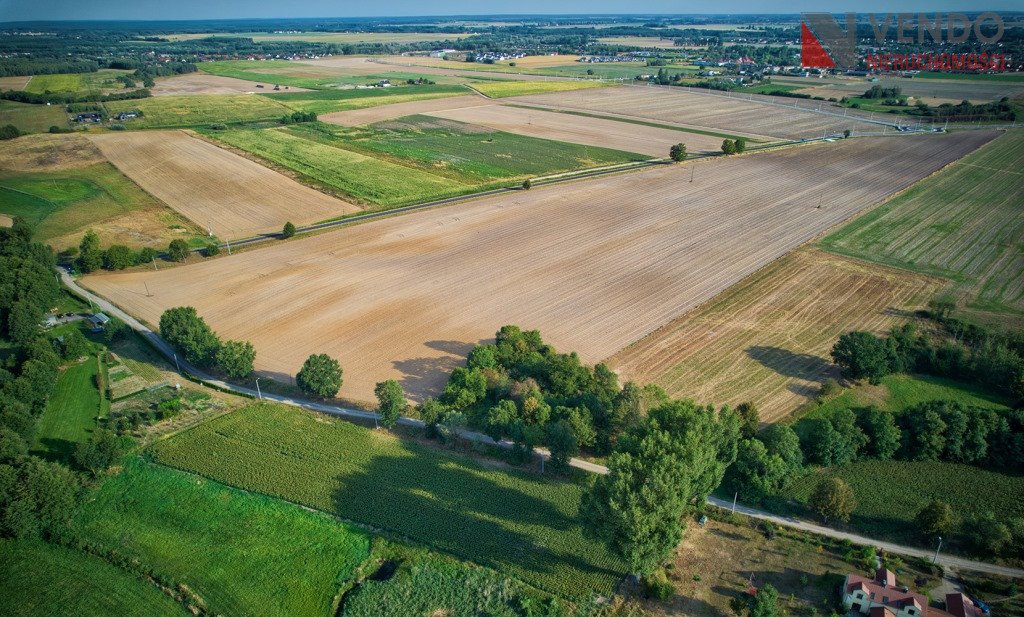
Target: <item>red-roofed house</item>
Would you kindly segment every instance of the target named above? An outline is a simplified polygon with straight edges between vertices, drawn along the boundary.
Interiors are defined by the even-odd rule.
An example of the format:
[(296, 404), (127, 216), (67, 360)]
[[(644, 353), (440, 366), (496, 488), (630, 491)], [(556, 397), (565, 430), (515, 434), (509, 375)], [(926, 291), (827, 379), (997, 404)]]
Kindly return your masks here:
[(956, 617), (983, 617), (983, 611), (978, 608), (971, 599), (962, 593), (951, 593), (946, 595), (946, 612)]
[[(909, 591), (906, 587), (897, 586), (895, 574), (887, 569), (879, 568), (873, 579), (854, 574), (848, 575), (844, 581), (843, 594), (844, 604), (849, 610), (873, 617), (954, 617), (949, 613), (939, 609), (929, 608), (926, 596)], [(969, 613), (955, 617), (981, 617)]]

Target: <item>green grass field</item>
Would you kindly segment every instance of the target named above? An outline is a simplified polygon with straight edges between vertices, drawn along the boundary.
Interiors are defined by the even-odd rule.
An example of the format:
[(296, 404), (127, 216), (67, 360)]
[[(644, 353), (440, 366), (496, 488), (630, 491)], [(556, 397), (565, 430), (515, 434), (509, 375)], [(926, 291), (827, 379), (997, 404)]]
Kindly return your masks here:
[(591, 80), (579, 80), (575, 81), (486, 81), (472, 84), (474, 89), (491, 98), (499, 98), (571, 91), (604, 86), (608, 84)]
[(82, 362), (71, 366), (60, 374), (48, 403), (40, 418), (37, 430), (37, 440), (34, 453), (47, 457), (66, 461), (70, 460), (75, 448), (78, 443), (87, 441), (96, 425), (96, 419), (101, 413), (101, 397), (95, 381), (98, 370), (96, 356), (91, 356)]
[(335, 89), (340, 87), (375, 83), (385, 79), (399, 85), (409, 79), (425, 78), (440, 83), (456, 83), (457, 79), (443, 76), (404, 71), (390, 71), (387, 66), (381, 65), (381, 72), (372, 74), (345, 74), (344, 69), (333, 69), (285, 61), (260, 61), (231, 60), (227, 61), (205, 62), (200, 66), (205, 73), (263, 83), (267, 86), (278, 85), (314, 89)]
[(36, 105), (4, 100), (0, 100), (0, 126), (10, 124), (18, 128), (23, 133), (36, 133), (47, 132), (51, 126), (57, 126), (61, 128), (68, 128), (68, 116), (60, 105)]
[(863, 407), (874, 405), (885, 411), (896, 412), (921, 403), (936, 400), (945, 400), (958, 402), (968, 406), (1004, 411), (1009, 409), (1012, 402), (990, 391), (971, 384), (935, 376), (895, 374), (884, 377), (879, 386), (863, 384), (844, 390), (839, 394), (815, 406), (804, 418), (817, 418), (830, 416), (835, 410)]
[(232, 124), (275, 120), (286, 114), (290, 114), (292, 110), (269, 97), (254, 95), (238, 94), (240, 95), (201, 95), (156, 97), (145, 99), (108, 102), (104, 105), (111, 115), (124, 111), (141, 110), (145, 116), (129, 121), (131, 128), (148, 128), (200, 126), (216, 123)]
[(981, 74), (977, 73), (957, 73), (923, 71), (917, 74), (915, 78), (928, 79), (955, 80), (987, 82), (1024, 82), (1024, 74), (1018, 72), (1000, 73)]
[(109, 163), (100, 163), (81, 168), (48, 172), (26, 173), (0, 171), (0, 213), (23, 217), (34, 227), (36, 239), (46, 241), (70, 234), (80, 233), (109, 219), (141, 210), (167, 209), (161, 203), (140, 188)]
[(0, 553), (3, 557), (3, 564), (0, 568), (0, 606), (7, 617), (50, 617), (56, 615), (86, 615), (100, 617), (162, 617), (170, 615), (189, 615), (184, 608), (151, 584), (108, 563), (98, 557), (38, 541), (22, 541), (0, 540)]
[(258, 404), (208, 422), (168, 440), (157, 443), (150, 449), (156, 461), (194, 472), (231, 485), (282, 498), (362, 523), (489, 567), (559, 595), (581, 597), (596, 592), (608, 594), (616, 580), (622, 576), (624, 567), (602, 544), (584, 537), (577, 513), (583, 488), (577, 484), (496, 469), (452, 453), (400, 440), (391, 435), (287, 407)]
[(1024, 315), (1024, 206), (1024, 186), (1019, 173), (1024, 166), (1024, 131), (1009, 132), (829, 235), (821, 243), (823, 248), (842, 254), (952, 279), (954, 291), (970, 309)]
[(462, 85), (421, 85), (387, 88), (349, 89), (337, 90), (321, 90), (309, 92), (274, 93), (259, 96), (270, 99), (283, 105), (293, 111), (310, 112), (322, 114), (383, 105), (456, 96), (469, 93)]
[(1024, 502), (1019, 498), (1024, 492), (1024, 476), (1004, 474), (971, 466), (940, 462), (883, 461), (865, 460), (846, 465), (816, 471), (794, 482), (782, 496), (804, 504), (820, 478), (829, 475), (841, 477), (853, 488), (858, 504), (850, 523), (857, 530), (871, 537), (909, 543), (916, 543), (913, 520), (918, 511), (932, 499), (940, 499), (950, 504), (961, 519), (992, 510), (999, 519), (1024, 516)]
[[(229, 488), (207, 480), (131, 458), (119, 474), (107, 480), (80, 508), (73, 521), (74, 532), (106, 547), (136, 558), (155, 571), (185, 584), (203, 598), (213, 614), (236, 615), (331, 615), (338, 590), (369, 553), (369, 536), (325, 515), (308, 511), (294, 505)], [(247, 465), (254, 469), (263, 465), (252, 458)]]
[[(426, 116), (415, 115), (352, 129), (329, 129), (343, 147), (407, 164), (466, 183), (484, 184), (500, 180), (534, 177), (600, 166), (646, 160), (650, 157), (609, 149), (519, 135), (493, 130), (486, 127)], [(324, 130), (298, 129), (315, 138), (322, 138)]]

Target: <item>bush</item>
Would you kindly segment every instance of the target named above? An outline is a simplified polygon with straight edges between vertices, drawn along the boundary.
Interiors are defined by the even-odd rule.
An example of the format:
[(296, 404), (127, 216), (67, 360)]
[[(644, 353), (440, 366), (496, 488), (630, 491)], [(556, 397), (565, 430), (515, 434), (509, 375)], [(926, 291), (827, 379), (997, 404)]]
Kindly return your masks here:
[(281, 235), (282, 239), (286, 239), (290, 238), (294, 236), (296, 232), (296, 226), (291, 222), (289, 221), (284, 224)]
[(13, 139), (19, 137), (22, 133), (18, 128), (11, 124), (8, 124), (0, 127), (0, 140), (8, 140)]
[(184, 240), (176, 239), (171, 241), (168, 247), (168, 256), (173, 261), (180, 262), (186, 260), (190, 252), (188, 245)]
[(204, 250), (204, 255), (207, 257), (213, 257), (219, 254), (221, 250), (219, 244), (214, 242), (207, 245)]
[(113, 245), (103, 252), (103, 268), (110, 270), (122, 270), (133, 265), (135, 261), (135, 257), (133, 251), (125, 245)]
[(671, 598), (674, 594), (674, 587), (663, 570), (658, 570), (645, 579), (644, 593), (646, 597), (661, 601), (665, 601)]

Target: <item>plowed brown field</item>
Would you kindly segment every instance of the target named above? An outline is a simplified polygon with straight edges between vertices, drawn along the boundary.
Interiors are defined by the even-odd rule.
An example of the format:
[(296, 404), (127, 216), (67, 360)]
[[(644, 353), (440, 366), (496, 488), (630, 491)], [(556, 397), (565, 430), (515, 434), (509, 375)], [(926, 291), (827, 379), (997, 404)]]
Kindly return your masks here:
[(220, 238), (241, 238), (264, 232), (280, 230), (286, 221), (302, 225), (358, 211), (359, 207), (321, 193), (245, 158), (180, 131), (138, 131), (97, 135), (90, 138), (116, 167), (145, 190), (204, 229), (209, 228)]
[(511, 133), (633, 152), (661, 158), (667, 157), (671, 146), (678, 143), (685, 143), (689, 152), (718, 151), (722, 142), (720, 138), (674, 130), (548, 111), (496, 105), (428, 112), (428, 115), (484, 126)]
[(475, 94), (446, 98), (432, 99), (393, 104), (331, 113), (318, 116), (318, 120), (348, 127), (359, 126), (411, 115), (463, 108), (495, 105), (496, 102)]
[[(227, 94), (273, 92), (271, 84), (196, 72), (160, 79), (151, 90), (154, 96), (169, 96), (203, 94)], [(287, 92), (300, 92), (308, 90), (302, 88), (290, 87)], [(262, 83), (263, 89), (256, 89), (257, 83)]]
[(437, 392), (468, 349), (508, 322), (539, 329), (557, 348), (578, 351), (585, 362), (601, 361), (703, 302), (799, 245), (993, 138), (995, 133), (973, 131), (959, 134), (847, 140), (698, 163), (694, 183), (686, 166), (662, 166), (645, 171), (535, 189), (392, 218), (180, 268), (88, 276), (84, 284), (152, 324), (168, 306), (193, 305), (224, 338), (252, 340), (258, 352), (257, 370), (279, 377), (291, 377), (310, 353), (325, 352), (339, 358), (345, 369), (344, 397), (372, 401), (374, 382), (397, 378), (414, 398)]
[(779, 420), (815, 395), (826, 377), (840, 377), (828, 355), (838, 335), (851, 330), (866, 330), (881, 333), (908, 320), (942, 285), (942, 281), (913, 273), (836, 256), (811, 247), (799, 250), (761, 270), (707, 304), (683, 316), (612, 357), (608, 363), (626, 379), (659, 384), (673, 396), (730, 405), (751, 401), (760, 408), (762, 421)]
[(820, 114), (814, 111), (769, 105), (770, 99), (753, 95), (753, 99), (728, 97), (717, 94), (697, 92), (679, 88), (624, 86), (620, 87), (590, 89), (559, 93), (533, 95), (511, 99), (519, 102), (595, 112), (608, 112), (640, 118), (678, 123), (736, 132), (743, 132), (790, 139), (821, 137), (825, 133), (836, 134), (848, 129), (854, 132), (879, 132), (883, 127), (852, 117), (845, 118)]

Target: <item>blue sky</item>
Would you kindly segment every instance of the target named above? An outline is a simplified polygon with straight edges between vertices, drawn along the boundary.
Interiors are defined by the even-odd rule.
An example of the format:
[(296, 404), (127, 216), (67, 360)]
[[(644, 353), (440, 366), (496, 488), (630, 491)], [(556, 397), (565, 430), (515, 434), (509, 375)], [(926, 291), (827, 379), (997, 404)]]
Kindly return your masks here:
[(902, 0), (898, 1), (860, 0), (792, 0), (788, 2), (757, 0), (728, 0), (721, 2), (678, 0), (518, 0), (512, 2), (496, 2), (456, 0), (436, 0), (428, 2), (408, 0), (387, 0), (375, 2), (344, 0), (305, 0), (286, 2), (279, 0), (0, 0), (0, 21), (70, 19), (197, 19), (303, 17), (344, 17), (496, 14), (502, 12), (525, 14), (638, 13), (675, 13), (698, 14), (721, 13), (794, 13), (803, 11), (856, 12), (899, 12), (977, 10), (1022, 10), (1021, 0), (991, 0), (983, 4), (962, 0)]

